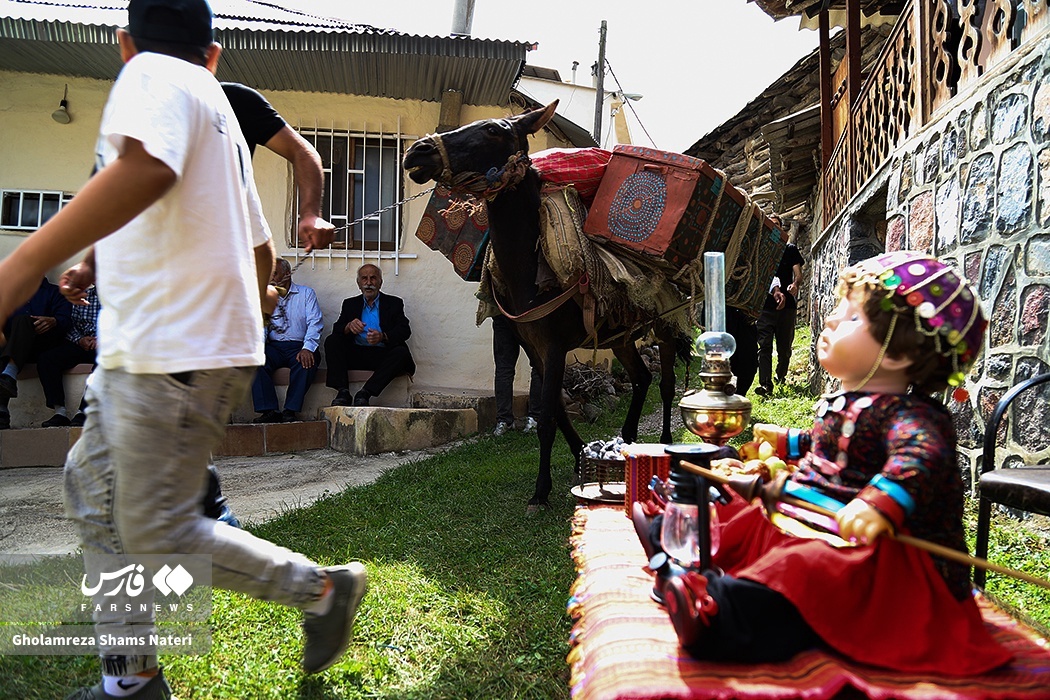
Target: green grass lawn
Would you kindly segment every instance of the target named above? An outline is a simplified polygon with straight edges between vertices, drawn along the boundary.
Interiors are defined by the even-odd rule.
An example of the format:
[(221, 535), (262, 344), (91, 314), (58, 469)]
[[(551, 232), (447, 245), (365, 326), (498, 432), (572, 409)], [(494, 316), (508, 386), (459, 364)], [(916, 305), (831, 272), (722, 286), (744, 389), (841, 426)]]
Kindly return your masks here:
[[(179, 699), (392, 698), (447, 699), (568, 698), (568, 642), (571, 625), (565, 609), (575, 572), (568, 551), (569, 522), (574, 506), (572, 460), (562, 439), (556, 444), (552, 508), (529, 516), (524, 507), (533, 490), (539, 451), (535, 436), (512, 432), (500, 438), (483, 435), (440, 455), (394, 469), (373, 484), (349, 490), (250, 529), (257, 534), (330, 565), (356, 559), (366, 563), (371, 583), (346, 658), (325, 673), (307, 678), (297, 669), (302, 645), (297, 611), (216, 590), (211, 621), (215, 645), (206, 657), (163, 656), (161, 660)], [(92, 657), (7, 657), (0, 657), (0, 698), (60, 699), (75, 685), (96, 683), (99, 663)], [(755, 420), (802, 427), (811, 424), (814, 399), (804, 384), (808, 332), (799, 330), (789, 381), (767, 398), (751, 395)], [(997, 516), (991, 559), (1046, 578), (1050, 570), (1046, 533)], [(989, 590), (1042, 624), (1050, 626), (1050, 591), (992, 574)], [(579, 427), (585, 441), (615, 436), (627, 399), (622, 398), (619, 411)], [(676, 441), (696, 440), (679, 430)], [(654, 390), (647, 407), (659, 404)]]
[[(372, 485), (348, 490), (250, 530), (328, 565), (355, 559), (365, 561), (371, 582), (348, 653), (338, 665), (318, 676), (304, 677), (298, 668), (302, 645), (297, 611), (224, 591), (215, 591), (212, 624), (214, 643), (211, 653), (202, 657), (164, 656), (165, 672), (179, 698), (553, 698), (568, 697), (567, 653), (570, 623), (565, 611), (574, 572), (568, 548), (572, 471), (567, 447), (559, 448), (551, 510), (527, 516), (525, 505), (532, 492), (538, 451), (535, 436), (514, 432), (499, 438), (484, 436), (443, 454), (390, 471)], [(61, 698), (76, 684), (97, 683), (98, 663), (93, 657), (0, 657), (0, 698)]]

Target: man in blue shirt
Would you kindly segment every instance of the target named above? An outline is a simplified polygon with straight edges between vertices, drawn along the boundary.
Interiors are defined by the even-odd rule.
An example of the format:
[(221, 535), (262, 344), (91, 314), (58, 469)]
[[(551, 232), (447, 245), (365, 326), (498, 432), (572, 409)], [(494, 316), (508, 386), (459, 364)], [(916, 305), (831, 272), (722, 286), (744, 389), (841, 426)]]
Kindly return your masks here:
[[(360, 266), (357, 275), (357, 284), (363, 294), (343, 300), (339, 319), (335, 322), (332, 333), (325, 342), (328, 369), (326, 385), (338, 391), (332, 406), (368, 406), (370, 398), (380, 394), (395, 377), (403, 374), (414, 375), (415, 365), (406, 342), (411, 334), (410, 324), (404, 312), (404, 301), (398, 297), (379, 293), (383, 282), (381, 269), (372, 263)], [(370, 370), (374, 373), (352, 399), (349, 390), (348, 370)]]
[(71, 420), (67, 415), (63, 377), (64, 373), (79, 364), (96, 364), (98, 319), (101, 308), (96, 288), (93, 284), (85, 291), (84, 304), (72, 305), (71, 326), (63, 342), (41, 353), (37, 360), (37, 370), (47, 406), (55, 410), (55, 415), (41, 423), (42, 427), (83, 426), (86, 420), (86, 396), (82, 398), (78, 409)]
[[(254, 410), (261, 414), (254, 422), (259, 423), (291, 422), (297, 420), (307, 392), (317, 371), (320, 359), (318, 349), (323, 328), (322, 313), (313, 288), (293, 283), (290, 264), (284, 258), (277, 258), (271, 284), (288, 291), (278, 303), (266, 332), (265, 348), (266, 363), (257, 370), (252, 389)], [(278, 400), (272, 378), (273, 372), (280, 367), (288, 367), (290, 371), (284, 411), (278, 412)]]
[(17, 374), (25, 364), (36, 361), (40, 354), (63, 343), (71, 322), (72, 305), (62, 295), (57, 286), (51, 283), (44, 277), (36, 291), (27, 303), (12, 313), (2, 329), (7, 344), (0, 346), (0, 429), (10, 428), (9, 400), (18, 396)]

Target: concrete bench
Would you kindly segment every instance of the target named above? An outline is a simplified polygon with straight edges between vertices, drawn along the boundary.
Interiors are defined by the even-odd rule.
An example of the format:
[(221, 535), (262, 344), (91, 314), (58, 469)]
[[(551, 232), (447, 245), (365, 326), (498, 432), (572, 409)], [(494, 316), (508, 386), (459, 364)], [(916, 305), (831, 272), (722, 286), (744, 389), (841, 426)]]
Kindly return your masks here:
[[(39, 427), (41, 423), (51, 417), (53, 412), (46, 407), (35, 364), (31, 363), (24, 366), (18, 375), (19, 385), (19, 397), (12, 400), (11, 409), (12, 428)], [(337, 393), (324, 385), (327, 375), (326, 368), (321, 368), (315, 376), (310, 390), (307, 394), (301, 415), (305, 419), (316, 419), (320, 417), (320, 409), (329, 406)], [(381, 395), (372, 399), (371, 404), (379, 406), (404, 407), (411, 406), (412, 378), (406, 375), (394, 379)], [(64, 374), (67, 407), (73, 412), (79, 403), (85, 390), (85, 381), (92, 369), (92, 364), (78, 364)], [(249, 395), (233, 412), (233, 423), (249, 423), (257, 417)], [(283, 406), (289, 377), (289, 369), (283, 368), (276, 370), (273, 377), (279, 400)], [(369, 371), (351, 370), (349, 374), (351, 392), (358, 390), (373, 374)]]
[[(300, 417), (307, 420), (322, 418), (321, 409), (329, 407), (337, 392), (326, 386), (327, 370), (322, 367), (315, 375), (310, 389), (306, 395)], [(374, 406), (397, 407), (410, 407), (413, 384), (412, 378), (407, 375), (402, 375), (394, 379), (378, 397), (373, 397), (370, 403)], [(273, 373), (273, 380), (278, 398), (279, 405), (283, 407), (290, 373), (289, 368), (280, 368)], [(256, 416), (250, 395), (233, 411), (233, 423), (250, 423)], [(351, 370), (348, 374), (350, 392), (355, 393), (372, 375), (371, 371)]]
[[(41, 423), (53, 415), (53, 411), (46, 406), (42, 388), (39, 382), (37, 368), (33, 362), (22, 367), (18, 375), (18, 397), (11, 400), (9, 407), (11, 411), (11, 428), (39, 427)], [(90, 364), (78, 364), (64, 374), (63, 383), (66, 396), (66, 404), (71, 416), (77, 408), (85, 390), (85, 381), (94, 366)]]

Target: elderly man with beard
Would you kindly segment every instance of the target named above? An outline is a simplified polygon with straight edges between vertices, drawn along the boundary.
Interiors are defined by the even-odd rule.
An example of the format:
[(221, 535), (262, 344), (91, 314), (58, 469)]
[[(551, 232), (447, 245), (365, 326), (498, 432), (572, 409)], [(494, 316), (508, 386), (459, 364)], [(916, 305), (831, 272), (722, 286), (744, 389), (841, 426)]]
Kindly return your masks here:
[[(395, 377), (405, 374), (414, 375), (415, 365), (406, 342), (411, 333), (402, 298), (380, 293), (383, 281), (381, 268), (373, 264), (363, 264), (357, 272), (357, 283), (362, 294), (344, 300), (339, 317), (325, 343), (328, 368), (326, 385), (338, 391), (332, 406), (367, 406), (371, 398), (379, 395)], [(348, 370), (364, 370), (374, 372), (362, 388), (350, 398)]]

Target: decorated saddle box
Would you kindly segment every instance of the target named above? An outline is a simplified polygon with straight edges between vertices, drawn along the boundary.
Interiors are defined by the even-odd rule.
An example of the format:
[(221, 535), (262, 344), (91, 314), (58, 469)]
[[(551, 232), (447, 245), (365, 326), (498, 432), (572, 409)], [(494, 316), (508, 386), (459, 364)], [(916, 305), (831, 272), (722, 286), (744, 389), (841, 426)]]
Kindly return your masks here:
[(431, 249), (442, 253), (452, 264), (457, 274), (466, 281), (479, 281), (489, 235), (487, 209), (483, 200), (477, 200), (477, 206), (472, 209), (462, 205), (450, 208), (453, 202), (448, 189), (439, 185), (432, 194), (415, 235)]
[(782, 255), (787, 240), (782, 231), (741, 191), (726, 180), (724, 175), (701, 159), (639, 146), (616, 145), (584, 226), (587, 235), (647, 256), (674, 272), (682, 270), (705, 252), (722, 252), (726, 254), (726, 302), (755, 319), (760, 313), (773, 275)]
[(740, 309), (753, 319), (757, 319), (765, 302), (772, 279), (778, 266), (787, 242), (787, 235), (739, 190), (731, 185), (727, 185), (713, 216), (705, 252), (726, 252), (726, 276), (725, 297), (727, 305)]
[(662, 259), (674, 269), (680, 269), (691, 262), (708, 247), (703, 238), (721, 190), (733, 186), (725, 183), (723, 175), (701, 159), (639, 146), (616, 145), (585, 223), (585, 233), (641, 253)]
[(758, 213), (749, 218), (746, 230), (740, 241), (731, 273), (727, 268), (725, 292), (727, 305), (740, 309), (754, 319), (758, 319), (768, 294), (769, 287), (783, 254), (787, 241), (786, 234), (766, 216)]

